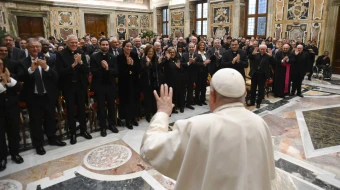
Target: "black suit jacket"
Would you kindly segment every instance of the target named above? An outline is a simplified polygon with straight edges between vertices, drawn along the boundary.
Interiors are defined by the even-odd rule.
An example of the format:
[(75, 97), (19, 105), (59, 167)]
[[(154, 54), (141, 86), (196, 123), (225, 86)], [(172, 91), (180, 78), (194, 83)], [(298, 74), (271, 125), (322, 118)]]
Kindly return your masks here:
[[(64, 91), (72, 88), (72, 84), (74, 72), (77, 72), (79, 82), (80, 82), (83, 89), (87, 89), (89, 84), (88, 78), (89, 72), (89, 67), (85, 56), (83, 52), (79, 50), (77, 50), (73, 53), (67, 48), (65, 48), (65, 49), (59, 52), (58, 51), (56, 55), (57, 65), (57, 70), (60, 77), (59, 81), (59, 85), (62, 91)], [(73, 68), (71, 66), (74, 62), (74, 54), (75, 54), (78, 53), (82, 54), (82, 60), (83, 64), (79, 64)]]
[[(19, 92), (20, 92), (21, 87), (19, 82), (18, 80), (15, 86), (11, 87), (6, 86), (6, 91), (1, 93), (0, 94), (0, 115), (4, 115), (5, 111), (6, 111), (6, 107), (13, 106), (19, 106), (18, 93)], [(15, 75), (10, 74), (11, 78), (15, 78), (17, 78), (13, 76)], [(18, 79), (14, 79), (16, 80)]]
[(249, 55), (249, 59), (251, 64), (250, 65), (250, 69), (249, 76), (252, 77), (258, 70), (260, 73), (264, 73), (266, 79), (270, 78), (270, 70), (269, 66), (273, 61), (273, 57), (266, 54), (263, 55), (262, 61), (261, 62), (261, 57), (260, 53), (258, 53), (254, 55), (252, 54)]
[[(114, 50), (113, 52), (113, 48), (110, 48), (109, 51), (109, 53), (113, 54), (112, 55), (119, 56), (117, 55), (115, 55)], [(123, 52), (121, 48), (117, 48), (118, 53), (119, 55), (122, 54)]]
[(109, 74), (109, 83), (115, 90), (116, 88), (116, 83), (115, 78), (118, 77), (118, 72), (117, 57), (110, 53), (108, 53), (108, 58), (107, 62), (109, 67), (109, 70), (104, 69), (101, 64), (102, 59), (101, 58), (102, 53), (100, 52), (95, 54), (91, 55), (90, 60), (90, 68), (92, 75), (92, 79), (91, 88), (93, 91), (97, 91), (100, 87), (103, 81), (103, 75), (105, 74)]
[(12, 55), (11, 60), (18, 61), (25, 58), (26, 56), (25, 51), (21, 49), (14, 47), (13, 48), (11, 53)]
[(244, 68), (247, 68), (248, 66), (248, 60), (246, 51), (238, 49), (236, 53), (240, 55), (240, 60), (238, 63), (232, 64), (233, 56), (233, 52), (231, 49), (224, 52), (222, 54), (222, 60), (218, 68), (218, 69), (227, 68), (232, 68), (240, 72), (245, 79), (245, 73)]
[[(215, 47), (210, 48), (207, 52), (207, 56), (209, 57), (206, 57), (212, 61), (208, 64), (208, 69), (211, 76), (217, 71), (219, 66), (222, 59), (221, 58), (223, 57), (219, 56), (219, 57), (215, 55), (215, 51), (216, 51)], [(220, 55), (222, 55), (226, 50), (222, 47), (220, 47), (219, 50)]]
[[(28, 70), (31, 66), (32, 62), (30, 55), (20, 62), (19, 73), (19, 77), (20, 81), (24, 82), (20, 95), (20, 99), (23, 101), (28, 102), (31, 100), (35, 93), (35, 84), (34, 73), (30, 74), (29, 75)], [(42, 69), (42, 78), (46, 92), (51, 102), (53, 102), (57, 99), (60, 94), (60, 92), (58, 88), (57, 89), (58, 79), (58, 74), (55, 69), (55, 67), (51, 62), (49, 58), (46, 58), (47, 64), (48, 66), (49, 64), (49, 69), (47, 72)], [(37, 70), (33, 72), (40, 72)]]
[(17, 61), (16, 61), (9, 59), (7, 56), (3, 61), (6, 66), (11, 74), (16, 74), (14, 75), (18, 76), (18, 71), (19, 63), (21, 62)]
[(197, 77), (197, 73), (198, 65), (199, 65), (203, 62), (201, 56), (199, 54), (195, 53), (193, 54), (193, 58), (195, 58), (196, 62), (189, 65), (188, 66), (189, 58), (189, 52), (186, 52), (182, 54), (181, 65), (181, 69), (182, 67), (185, 74), (185, 79), (186, 79), (193, 82), (196, 81)]
[(309, 64), (309, 59), (308, 61), (309, 55), (307, 52), (303, 51), (297, 55), (293, 54), (295, 55), (295, 60), (291, 66), (291, 75), (293, 76), (297, 76), (303, 78), (309, 70), (308, 66)]

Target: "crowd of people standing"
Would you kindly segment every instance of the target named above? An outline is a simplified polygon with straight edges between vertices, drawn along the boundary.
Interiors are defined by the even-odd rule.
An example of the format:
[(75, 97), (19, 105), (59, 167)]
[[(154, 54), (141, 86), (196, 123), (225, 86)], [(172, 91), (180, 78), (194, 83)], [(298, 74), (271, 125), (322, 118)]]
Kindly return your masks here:
[[(249, 77), (251, 81), (250, 100), (247, 104), (259, 108), (264, 97), (265, 84), (268, 79), (273, 79), (272, 89), (275, 96), (281, 97), (297, 95), (303, 97), (301, 93), (301, 84), (306, 74), (311, 81), (312, 69), (315, 59), (318, 54), (318, 49), (315, 41), (303, 43), (301, 38), (294, 40), (270, 38), (262, 39), (253, 38), (249, 39), (241, 38), (234, 39), (228, 36), (222, 39), (192, 35), (186, 39), (182, 37), (164, 38), (156, 35), (152, 38), (139, 36), (128, 40), (117, 39), (116, 37), (107, 38), (103, 36), (99, 39), (92, 37), (88, 34), (79, 39), (76, 35), (69, 35), (65, 41), (58, 41), (52, 35), (48, 40), (42, 37), (19, 40), (7, 33), (0, 44), (0, 133), (1, 137), (0, 148), (0, 171), (5, 170), (8, 154), (17, 163), (22, 163), (23, 159), (19, 154), (19, 124), (20, 110), (18, 102), (25, 102), (29, 116), (29, 124), (33, 146), (38, 154), (43, 156), (46, 152), (43, 147), (45, 133), (50, 145), (63, 146), (67, 145), (56, 136), (55, 112), (57, 97), (62, 96), (66, 103), (65, 108), (67, 112), (67, 126), (70, 137), (70, 144), (77, 144), (77, 122), (79, 123), (80, 135), (87, 139), (93, 138), (87, 131), (87, 118), (85, 105), (89, 104), (88, 99), (88, 89), (94, 92), (94, 98), (96, 102), (101, 136), (105, 137), (107, 128), (116, 134), (120, 131), (116, 128), (115, 106), (118, 105), (118, 118), (125, 121), (126, 127), (130, 129), (138, 125), (139, 118), (145, 117), (148, 123), (156, 112), (156, 101), (152, 91), (159, 91), (160, 85), (165, 83), (173, 89), (173, 114), (183, 113), (185, 109), (194, 110), (194, 105), (206, 105), (206, 88), (209, 83), (208, 78), (220, 69), (225, 68), (231, 68), (237, 70), (243, 77), (246, 82)], [(330, 67), (330, 62), (327, 51), (316, 61), (324, 67)], [(6, 132), (9, 146), (7, 147), (5, 136)], [(245, 73), (250, 64), (250, 72)]]

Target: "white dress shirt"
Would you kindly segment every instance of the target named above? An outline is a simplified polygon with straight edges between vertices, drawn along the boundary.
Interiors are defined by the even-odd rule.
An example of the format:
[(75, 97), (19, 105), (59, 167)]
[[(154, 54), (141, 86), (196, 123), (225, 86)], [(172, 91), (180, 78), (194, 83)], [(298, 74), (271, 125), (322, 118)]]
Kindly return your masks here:
[[(39, 64), (38, 68), (39, 68), (41, 79), (42, 77), (42, 68)], [(29, 67), (28, 70), (28, 72), (30, 75), (34, 73), (35, 72), (31, 70), (31, 67)], [(45, 93), (47, 92), (44, 85), (44, 81), (42, 81), (43, 85), (44, 93)], [(37, 88), (35, 84), (35, 88), (34, 93), (38, 94)], [(43, 70), (47, 72), (48, 72), (49, 68), (48, 64), (46, 69)], [(34, 59), (31, 55), (30, 58), (31, 56), (31, 61), (35, 60), (35, 57)]]
[(16, 85), (17, 81), (11, 77), (10, 76), (11, 82), (9, 83), (7, 83), (4, 87), (1, 82), (0, 84), (0, 94), (6, 91), (7, 90), (6, 85), (8, 87), (12, 87)]

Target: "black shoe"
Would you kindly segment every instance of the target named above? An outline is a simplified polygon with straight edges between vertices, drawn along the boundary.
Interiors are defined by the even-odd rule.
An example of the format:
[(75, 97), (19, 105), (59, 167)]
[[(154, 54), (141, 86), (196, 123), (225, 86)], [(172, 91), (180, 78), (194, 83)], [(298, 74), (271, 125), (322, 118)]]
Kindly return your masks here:
[(184, 108), (180, 108), (180, 112), (183, 113), (184, 112)]
[(126, 126), (127, 128), (132, 130), (133, 128), (132, 123), (130, 121), (126, 121)]
[(58, 146), (66, 146), (66, 143), (56, 139), (57, 140), (53, 140), (49, 141), (49, 145)]
[(300, 97), (303, 98), (304, 97), (301, 93), (296, 95)]
[(101, 135), (102, 137), (106, 137), (107, 135), (106, 128), (101, 128)]
[(133, 120), (132, 123), (134, 126), (139, 126), (138, 122), (135, 120)]
[(196, 105), (201, 106), (202, 106), (202, 103), (201, 102), (197, 102)]
[(81, 131), (80, 136), (81, 136), (85, 138), (86, 139), (92, 139), (92, 136), (86, 131), (82, 132)]
[(23, 158), (19, 155), (18, 154), (16, 155), (12, 155), (11, 157), (11, 161), (12, 159), (15, 163), (20, 164), (24, 162)]
[(207, 105), (207, 103), (205, 102), (201, 102), (202, 105)]
[(151, 120), (151, 117), (148, 113), (148, 115), (146, 115), (146, 120), (149, 124)]
[(256, 107), (258, 110), (260, 108), (260, 104), (257, 104)]
[(186, 105), (186, 107), (192, 110), (196, 109), (194, 107), (190, 105)]
[(172, 113), (176, 113), (177, 115), (178, 111), (174, 109), (173, 108)]
[(114, 125), (110, 125), (109, 124), (108, 129), (114, 133), (118, 133), (119, 131)]
[(311, 78), (308, 78), (309, 81), (311, 81)]
[(4, 171), (6, 169), (7, 159), (5, 158), (1, 160), (0, 163), (0, 172)]
[(290, 96), (295, 96), (295, 93), (290, 93), (289, 97)]
[(38, 155), (42, 155), (46, 154), (46, 152), (44, 148), (42, 147), (44, 146), (39, 146), (41, 147), (36, 147), (36, 152)]
[(247, 106), (254, 106), (256, 104), (252, 103), (247, 103)]
[(71, 134), (70, 137), (70, 144), (73, 145), (77, 143), (77, 141), (76, 134)]

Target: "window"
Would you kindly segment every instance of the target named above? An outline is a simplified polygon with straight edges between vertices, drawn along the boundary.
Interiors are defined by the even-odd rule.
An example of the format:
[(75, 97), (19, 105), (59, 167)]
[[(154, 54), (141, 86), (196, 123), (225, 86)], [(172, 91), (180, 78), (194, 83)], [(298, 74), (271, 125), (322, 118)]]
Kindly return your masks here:
[(167, 36), (169, 35), (168, 28), (169, 19), (168, 17), (169, 9), (166, 7), (162, 9), (162, 30), (163, 36)]
[(246, 19), (246, 32), (245, 32), (247, 37), (256, 36), (264, 38), (266, 37), (267, 16), (267, 0), (248, 0), (247, 6)]
[(196, 32), (197, 35), (207, 35), (207, 31), (208, 27), (207, 26), (208, 8), (208, 3), (200, 3), (196, 5), (196, 20), (195, 24)]

